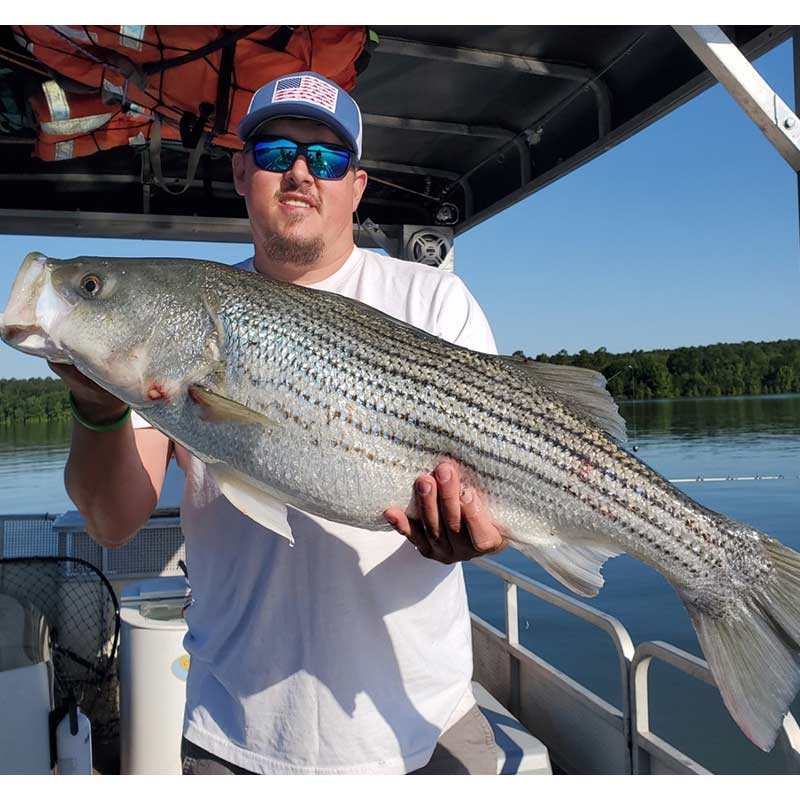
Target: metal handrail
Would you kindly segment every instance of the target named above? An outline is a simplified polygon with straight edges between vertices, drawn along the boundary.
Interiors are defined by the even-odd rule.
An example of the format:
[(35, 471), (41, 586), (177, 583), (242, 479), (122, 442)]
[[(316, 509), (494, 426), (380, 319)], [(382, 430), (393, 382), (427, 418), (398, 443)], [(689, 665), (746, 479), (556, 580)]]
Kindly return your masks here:
[(509, 646), (519, 647), (517, 592), (518, 587), (541, 599), (586, 621), (604, 631), (610, 638), (616, 650), (619, 662), (619, 673), (621, 686), (623, 734), (627, 746), (626, 761), (631, 767), (631, 719), (630, 666), (635, 650), (631, 637), (622, 623), (616, 618), (568, 596), (503, 565), (491, 558), (484, 557), (471, 562), (500, 578), (504, 581), (504, 599), (506, 626), (506, 641)]
[[(657, 659), (709, 685), (718, 687), (706, 661), (679, 648), (662, 641), (647, 641), (634, 648), (631, 638), (623, 624), (617, 619), (503, 565), (492, 559), (484, 557), (471, 563), (503, 579), (506, 628), (505, 641), (507, 650), (512, 653), (519, 646), (519, 629), (517, 601), (517, 588), (521, 588), (533, 595), (604, 630), (614, 643), (619, 658), (623, 703), (622, 711), (625, 736), (629, 746), (628, 763), (633, 774), (641, 774), (643, 751), (655, 756), (675, 772), (691, 774), (712, 774), (704, 767), (651, 731), (649, 724), (648, 670), (653, 658)], [(800, 725), (789, 711), (784, 718), (778, 742), (786, 754), (790, 774), (800, 773)]]
[(501, 564), (493, 559), (484, 557), (470, 562), (503, 579), (506, 589), (506, 620), (513, 618), (514, 626), (512, 643), (518, 643), (518, 618), (516, 614), (516, 587), (519, 587), (547, 602), (573, 614), (603, 630), (612, 639), (620, 661), (620, 673), (626, 688), (628, 683), (628, 666), (633, 658), (635, 650), (632, 640), (624, 625), (616, 618), (543, 584)]
[(712, 774), (701, 765), (675, 748), (652, 732), (649, 723), (649, 702), (648, 679), (649, 668), (653, 658), (657, 658), (685, 673), (712, 686), (716, 685), (705, 661), (676, 647), (660, 641), (643, 643), (636, 650), (631, 665), (632, 751), (632, 764), (633, 774), (641, 774), (642, 750), (655, 754), (667, 761), (672, 769), (682, 773), (697, 774)]
[[(641, 643), (636, 649), (631, 665), (632, 749), (634, 774), (640, 774), (641, 749), (651, 753), (668, 762), (671, 768), (677, 771), (699, 774), (712, 774), (701, 765), (673, 747), (650, 730), (648, 675), (651, 662), (655, 658), (709, 685), (716, 687), (716, 683), (706, 661), (661, 640)], [(791, 712), (786, 712), (779, 735), (779, 741), (786, 754), (791, 773), (800, 773), (800, 727)]]

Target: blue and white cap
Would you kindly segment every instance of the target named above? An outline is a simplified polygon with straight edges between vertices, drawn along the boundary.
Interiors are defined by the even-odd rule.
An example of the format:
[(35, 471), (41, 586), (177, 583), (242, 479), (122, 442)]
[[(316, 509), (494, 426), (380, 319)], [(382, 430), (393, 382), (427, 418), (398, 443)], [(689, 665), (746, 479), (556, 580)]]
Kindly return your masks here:
[(362, 149), (362, 121), (360, 109), (351, 96), (334, 82), (314, 72), (307, 71), (283, 76), (265, 85), (254, 94), (247, 113), (239, 123), (237, 130), (240, 139), (244, 142), (260, 125), (269, 120), (284, 117), (305, 118), (320, 122), (332, 129), (360, 158)]

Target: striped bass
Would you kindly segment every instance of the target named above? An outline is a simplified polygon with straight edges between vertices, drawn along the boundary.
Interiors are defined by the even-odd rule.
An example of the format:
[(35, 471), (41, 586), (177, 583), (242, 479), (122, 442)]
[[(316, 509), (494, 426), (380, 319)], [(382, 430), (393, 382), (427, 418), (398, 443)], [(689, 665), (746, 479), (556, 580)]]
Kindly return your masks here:
[(625, 552), (654, 568), (672, 584), (686, 607), (727, 708), (746, 735), (761, 749), (770, 749), (800, 682), (800, 555), (761, 532), (699, 505), (622, 447), (624, 425), (599, 373), (471, 351), (448, 343), (353, 300), (209, 262), (178, 259), (79, 258), (59, 261), (34, 252), (24, 260), (0, 325), (1, 338), (16, 349), (74, 366), (202, 460), (231, 504), (263, 525), (290, 538), (286, 505), (362, 529), (387, 530), (384, 509), (401, 506), (413, 517), (413, 481), (445, 460), (460, 462), (463, 484), (479, 491), (508, 541), (580, 596), (595, 596), (603, 584), (601, 568), (606, 559)]

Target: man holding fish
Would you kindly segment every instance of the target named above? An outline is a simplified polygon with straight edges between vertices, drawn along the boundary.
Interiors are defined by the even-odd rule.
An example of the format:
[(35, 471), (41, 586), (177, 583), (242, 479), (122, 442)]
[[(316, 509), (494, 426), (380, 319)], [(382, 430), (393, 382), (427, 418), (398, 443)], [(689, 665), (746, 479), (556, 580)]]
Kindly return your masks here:
[[(501, 549), (503, 539), (476, 490), (462, 490), (459, 464), (449, 461), (415, 480), (416, 521), (401, 508), (386, 509), (385, 519), (410, 542), (290, 510), (286, 522), (294, 548), (227, 502), (203, 462), (134, 413), (132, 425), (128, 406), (68, 364), (51, 365), (72, 390), (76, 421), (65, 481), (70, 495), (84, 516), (90, 533), (105, 546), (118, 546), (133, 536), (153, 512), (172, 454), (187, 474), (182, 516), (194, 603), (186, 615), (189, 631), (184, 644), (191, 655), (182, 753), (185, 773), (495, 773), (496, 761), (492, 732), (471, 694), (472, 657), (469, 616), (460, 561)], [(477, 304), (457, 276), (420, 265), (389, 258), (353, 246), (352, 216), (366, 187), (367, 173), (359, 167), (362, 135), (361, 114), (355, 101), (336, 84), (312, 72), (279, 78), (258, 91), (238, 130), (245, 147), (232, 158), (236, 190), (246, 200), (256, 255), (237, 267), (275, 279), (349, 296), (473, 351), (496, 352), (490, 328)], [(154, 398), (167, 389), (156, 385), (148, 390)]]
[[(492, 735), (473, 698), (469, 615), (459, 561), (511, 544), (580, 596), (594, 597), (602, 586), (605, 560), (626, 552), (664, 575), (683, 601), (724, 703), (744, 734), (760, 749), (772, 749), (800, 681), (800, 555), (761, 531), (698, 504), (624, 448), (624, 423), (598, 372), (496, 355), (490, 329), (473, 298), (456, 276), (354, 248), (350, 218), (364, 190), (360, 113), (350, 97), (320, 76), (305, 74), (272, 82), (258, 92), (238, 131), (246, 146), (233, 160), (235, 186), (246, 201), (255, 244), (255, 257), (235, 267), (185, 259), (54, 259), (32, 252), (21, 265), (0, 325), (0, 338), (18, 350), (77, 368), (54, 367), (73, 388), (76, 422), (65, 482), (91, 533), (104, 544), (121, 544), (139, 529), (154, 508), (172, 452), (187, 475), (182, 518), (195, 603), (187, 614), (190, 656), (185, 726), (186, 770), (314, 773), (493, 772)], [(390, 523), (417, 547), (386, 535)], [(126, 403), (141, 413), (131, 426)]]

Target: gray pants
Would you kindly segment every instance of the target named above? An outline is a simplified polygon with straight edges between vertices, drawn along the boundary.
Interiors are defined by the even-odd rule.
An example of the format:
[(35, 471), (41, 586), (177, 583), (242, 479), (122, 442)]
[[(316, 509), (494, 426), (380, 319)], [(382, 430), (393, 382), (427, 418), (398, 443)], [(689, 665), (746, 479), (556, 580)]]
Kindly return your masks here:
[[(489, 723), (476, 705), (458, 722), (442, 734), (428, 764), (410, 774), (446, 775), (455, 774), (496, 774), (497, 758), (493, 733)], [(182, 770), (184, 775), (218, 774), (216, 775), (253, 774), (208, 752), (184, 738), (181, 745)]]

